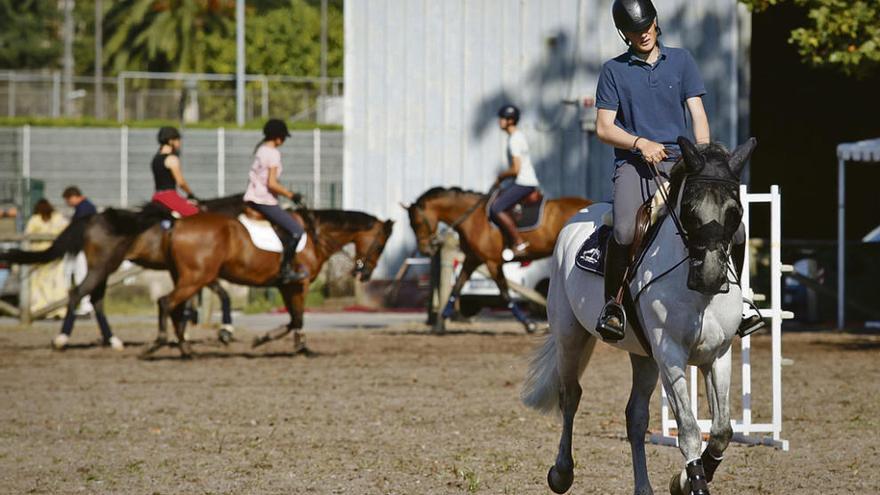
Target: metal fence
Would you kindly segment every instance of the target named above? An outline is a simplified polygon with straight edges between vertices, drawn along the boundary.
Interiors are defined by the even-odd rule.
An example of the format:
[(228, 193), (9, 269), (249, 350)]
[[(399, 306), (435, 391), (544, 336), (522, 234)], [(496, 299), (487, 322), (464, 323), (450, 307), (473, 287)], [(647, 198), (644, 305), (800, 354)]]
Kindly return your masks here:
[[(69, 185), (77, 185), (99, 206), (135, 206), (149, 200), (153, 190), (150, 162), (157, 149), (155, 129), (38, 127), (25, 126), (0, 128), (0, 180), (40, 180), (43, 184), (45, 197), (55, 204), (59, 203), (62, 190)], [(185, 176), (196, 194), (204, 198), (226, 195), (244, 191), (255, 145), (261, 139), (259, 131), (219, 129), (185, 129), (181, 157)], [(284, 169), (280, 182), (304, 195), (308, 204), (321, 208), (339, 208), (342, 202), (343, 133), (339, 131), (316, 131), (295, 131), (281, 149)]]
[[(74, 76), (71, 81), (72, 92), (64, 93), (65, 84), (60, 71), (27, 72), (0, 70), (0, 116), (61, 117), (92, 117), (119, 121), (152, 119), (219, 122), (235, 121), (235, 77), (231, 74), (166, 73), (125, 71), (113, 77)], [(246, 78), (245, 112), (247, 120), (261, 119), (276, 116), (292, 120), (316, 121), (341, 124), (342, 78), (330, 78), (248, 74)], [(69, 102), (70, 114), (64, 111)]]

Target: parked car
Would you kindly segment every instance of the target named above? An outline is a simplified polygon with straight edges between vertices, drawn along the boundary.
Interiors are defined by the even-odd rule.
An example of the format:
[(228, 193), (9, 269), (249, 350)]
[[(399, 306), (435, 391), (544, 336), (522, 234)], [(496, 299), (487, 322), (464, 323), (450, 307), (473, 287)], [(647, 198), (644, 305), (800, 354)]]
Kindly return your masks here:
[[(493, 280), (475, 271), (468, 282), (463, 286), (460, 299), (460, 311), (462, 315), (468, 317), (476, 315), (484, 308), (504, 308), (498, 287)], [(545, 297), (548, 292), (552, 258), (548, 257), (528, 262), (510, 262), (503, 265), (504, 274), (508, 280), (534, 290)], [(514, 290), (510, 290), (510, 296), (512, 300), (523, 305), (534, 316), (545, 317), (546, 309), (541, 305), (533, 303)], [(457, 262), (455, 268), (456, 276), (460, 270), (460, 266)]]

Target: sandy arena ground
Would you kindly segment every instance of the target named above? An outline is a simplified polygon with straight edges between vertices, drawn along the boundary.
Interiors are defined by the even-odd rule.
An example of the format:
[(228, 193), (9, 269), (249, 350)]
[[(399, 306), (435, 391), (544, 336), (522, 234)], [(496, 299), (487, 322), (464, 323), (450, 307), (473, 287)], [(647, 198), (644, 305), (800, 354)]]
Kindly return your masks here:
[[(549, 494), (544, 477), (555, 456), (559, 432), (558, 420), (528, 411), (517, 399), (529, 354), (537, 340), (504, 319), (454, 325), (448, 336), (429, 336), (418, 315), (309, 315), (308, 341), (316, 357), (291, 356), (289, 340), (250, 350), (249, 337), (284, 320), (280, 315), (252, 321), (228, 349), (214, 343), (208, 330), (195, 331), (197, 359), (182, 362), (174, 349), (164, 349), (151, 361), (137, 358), (156, 328), (147, 320), (117, 324), (119, 335), (132, 343), (122, 354), (90, 345), (97, 333), (92, 323), (79, 323), (72, 350), (53, 352), (47, 345), (58, 323), (42, 323), (24, 331), (10, 322), (0, 326), (0, 493), (68, 493), (213, 494), (272, 493), (431, 494), (436, 493)], [(784, 437), (791, 441), (790, 453), (763, 447), (731, 446), (713, 485), (713, 494), (817, 494), (880, 493), (880, 338), (824, 333), (791, 333), (784, 336), (784, 356), (791, 361), (784, 368)], [(625, 439), (623, 412), (631, 378), (626, 355), (600, 344), (583, 379), (585, 391), (575, 428), (576, 479), (571, 493), (627, 494), (632, 492), (629, 447)], [(753, 338), (756, 420), (769, 416), (769, 337)], [(648, 445), (649, 466), (656, 494), (665, 493), (670, 475), (682, 467), (678, 449)], [(658, 428), (660, 409), (654, 401), (652, 428)]]

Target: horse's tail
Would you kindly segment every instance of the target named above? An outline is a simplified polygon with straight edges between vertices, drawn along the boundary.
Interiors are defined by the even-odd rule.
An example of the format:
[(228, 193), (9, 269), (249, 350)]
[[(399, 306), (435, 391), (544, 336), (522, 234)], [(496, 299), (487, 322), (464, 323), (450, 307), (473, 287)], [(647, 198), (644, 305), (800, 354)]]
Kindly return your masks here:
[(559, 394), (561, 383), (557, 365), (556, 335), (551, 331), (547, 336), (543, 344), (537, 349), (532, 358), (522, 390), (521, 397), (524, 404), (541, 412), (548, 413), (559, 411)]
[(39, 251), (30, 251), (15, 249), (4, 252), (0, 252), (0, 260), (12, 263), (21, 264), (35, 264), (46, 263), (57, 259), (69, 253), (71, 254), (76, 253), (82, 250), (84, 243), (84, 235), (86, 227), (88, 223), (88, 218), (79, 218), (73, 220), (55, 239), (49, 248)]

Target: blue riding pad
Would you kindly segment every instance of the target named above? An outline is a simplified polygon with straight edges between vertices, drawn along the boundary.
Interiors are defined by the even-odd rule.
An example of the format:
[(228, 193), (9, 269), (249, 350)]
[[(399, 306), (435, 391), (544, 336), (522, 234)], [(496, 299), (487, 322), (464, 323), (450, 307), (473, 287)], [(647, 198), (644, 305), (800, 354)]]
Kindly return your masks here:
[(602, 276), (604, 275), (605, 265), (605, 258), (607, 250), (608, 241), (613, 231), (613, 227), (603, 224), (590, 235), (584, 242), (578, 251), (575, 261), (576, 266), (581, 269)]

